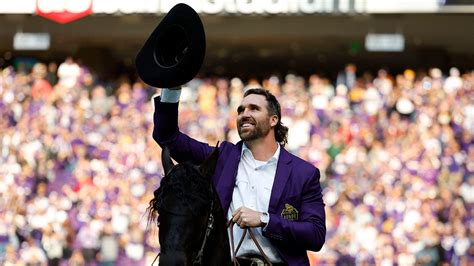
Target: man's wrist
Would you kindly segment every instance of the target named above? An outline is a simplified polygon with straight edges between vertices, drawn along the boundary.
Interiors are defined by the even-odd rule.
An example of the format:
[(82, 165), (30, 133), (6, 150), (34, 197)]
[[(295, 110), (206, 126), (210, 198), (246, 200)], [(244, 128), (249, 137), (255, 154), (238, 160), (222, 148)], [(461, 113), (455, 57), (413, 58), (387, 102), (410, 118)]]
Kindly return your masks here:
[(176, 87), (176, 88), (169, 89), (167, 88), (163, 88), (161, 92), (161, 102), (174, 103), (180, 102), (179, 101), (181, 92), (181, 88), (180, 87)]

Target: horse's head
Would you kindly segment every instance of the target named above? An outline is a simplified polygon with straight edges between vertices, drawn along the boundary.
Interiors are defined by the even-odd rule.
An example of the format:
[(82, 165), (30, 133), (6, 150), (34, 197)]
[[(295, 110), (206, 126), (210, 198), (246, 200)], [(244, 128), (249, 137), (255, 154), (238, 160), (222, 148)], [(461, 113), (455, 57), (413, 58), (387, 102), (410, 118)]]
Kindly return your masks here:
[(211, 155), (199, 166), (188, 163), (173, 164), (168, 148), (164, 147), (162, 153), (162, 161), (165, 175), (161, 182), (160, 186), (154, 193), (154, 198), (150, 202), (149, 211), (151, 220), (158, 212), (159, 236), (159, 240), (161, 247), (160, 264), (165, 265), (191, 265), (203, 255), (203, 242), (209, 241), (209, 233), (206, 237), (206, 230), (210, 222), (210, 217), (214, 220), (213, 212), (221, 206), (212, 184), (211, 177), (214, 173), (219, 153), (217, 146)]

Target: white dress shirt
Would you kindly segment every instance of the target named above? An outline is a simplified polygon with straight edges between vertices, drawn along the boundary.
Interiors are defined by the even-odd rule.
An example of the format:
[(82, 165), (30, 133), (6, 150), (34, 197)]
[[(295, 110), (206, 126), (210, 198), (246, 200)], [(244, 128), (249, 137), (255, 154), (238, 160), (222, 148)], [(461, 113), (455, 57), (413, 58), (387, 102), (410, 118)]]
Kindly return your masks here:
[[(244, 143), (242, 149), (241, 159), (239, 165), (234, 189), (232, 199), (228, 213), (228, 219), (231, 219), (233, 211), (241, 207), (246, 207), (259, 212), (268, 212), (271, 192), (276, 172), (277, 164), (280, 152), (280, 144), (274, 155), (267, 161), (259, 161), (254, 158), (252, 153)], [(278, 252), (268, 239), (262, 235), (262, 227), (252, 228), (256, 238), (270, 261), (275, 263), (283, 261)], [(248, 232), (236, 256), (248, 254), (260, 254), (256, 246), (251, 239)], [(234, 225), (234, 246), (237, 247), (243, 233), (243, 229)]]

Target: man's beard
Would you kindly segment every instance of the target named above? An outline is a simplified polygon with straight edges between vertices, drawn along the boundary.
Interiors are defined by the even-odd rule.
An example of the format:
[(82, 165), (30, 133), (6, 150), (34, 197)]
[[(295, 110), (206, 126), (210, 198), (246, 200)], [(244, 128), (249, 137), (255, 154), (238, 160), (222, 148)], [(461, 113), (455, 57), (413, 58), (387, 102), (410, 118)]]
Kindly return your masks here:
[(241, 127), (241, 126), (244, 122), (241, 121), (238, 125), (238, 133), (240, 137), (243, 141), (251, 141), (265, 136), (269, 133), (271, 128), (269, 124), (270, 123), (263, 123), (265, 122), (257, 123), (259, 122), (254, 122), (253, 127), (253, 129), (249, 130), (244, 130), (244, 132), (241, 131), (243, 131)]

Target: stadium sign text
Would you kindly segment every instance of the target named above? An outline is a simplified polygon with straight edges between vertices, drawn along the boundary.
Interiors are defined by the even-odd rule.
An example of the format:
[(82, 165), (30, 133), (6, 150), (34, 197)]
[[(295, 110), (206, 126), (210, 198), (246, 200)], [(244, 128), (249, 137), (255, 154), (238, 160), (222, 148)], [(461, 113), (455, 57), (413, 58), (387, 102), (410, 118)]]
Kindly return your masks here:
[(92, 12), (92, 6), (93, 0), (37, 0), (36, 5), (36, 13), (40, 16), (50, 19), (59, 23), (64, 24), (78, 19), (90, 15)]
[[(362, 12), (362, 8), (366, 0), (189, 0), (187, 1), (181, 1), (193, 7), (198, 13), (213, 14), (293, 14), (304, 13), (308, 14), (319, 13), (333, 13)], [(179, 1), (169, 0), (149, 0), (121, 1), (94, 0), (93, 13), (104, 13), (108, 14), (119, 13), (166, 13)]]
[(115, 15), (138, 14), (160, 14), (167, 13), (176, 3), (183, 2), (189, 4), (199, 13), (213, 15), (273, 15), (323, 14), (349, 14), (354, 13), (377, 14), (404, 13), (440, 13), (447, 12), (474, 13), (474, 5), (448, 6), (446, 0), (329, 0), (186, 0), (182, 1), (172, 0), (46, 0), (0, 0), (0, 14), (30, 14), (34, 13), (62, 23), (66, 23), (91, 14), (111, 14)]

